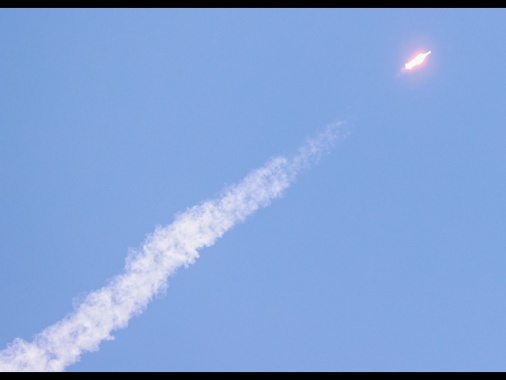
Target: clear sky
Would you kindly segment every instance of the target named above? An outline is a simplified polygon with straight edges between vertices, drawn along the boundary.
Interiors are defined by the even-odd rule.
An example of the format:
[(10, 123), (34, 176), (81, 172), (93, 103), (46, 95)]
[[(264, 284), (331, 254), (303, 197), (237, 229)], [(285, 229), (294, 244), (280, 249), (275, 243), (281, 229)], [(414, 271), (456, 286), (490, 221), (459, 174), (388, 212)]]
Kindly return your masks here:
[[(0, 351), (19, 338), (31, 343), (35, 335), (66, 317), (92, 292), (123, 272), (128, 251), (139, 248), (156, 227), (171, 225), (175, 216), (206, 200), (219, 198), (224, 190), (279, 155), (291, 157), (308, 137), (316, 136), (330, 123), (344, 122), (352, 131), (316, 165), (301, 172), (282, 196), (230, 229), (210, 247), (199, 250), (200, 258), (169, 277), (169, 286), (124, 328), (113, 331), (114, 340), (101, 342), (98, 352), (87, 352), (67, 371), (506, 371), (506, 232), (506, 122), (506, 9), (407, 9), (187, 10), (183, 9), (115, 10), (1, 9), (0, 20)], [(402, 66), (416, 51), (433, 51), (419, 70), (401, 74)]]

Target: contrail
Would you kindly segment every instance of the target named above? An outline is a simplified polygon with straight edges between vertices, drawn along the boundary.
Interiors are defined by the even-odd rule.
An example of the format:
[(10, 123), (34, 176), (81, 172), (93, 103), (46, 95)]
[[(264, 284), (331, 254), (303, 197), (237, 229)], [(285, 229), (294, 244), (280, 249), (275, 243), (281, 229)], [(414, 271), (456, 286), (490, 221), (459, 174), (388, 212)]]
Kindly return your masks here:
[(281, 196), (302, 169), (317, 161), (321, 155), (338, 140), (346, 137), (349, 132), (341, 122), (329, 126), (315, 138), (307, 140), (294, 157), (276, 157), (262, 167), (253, 171), (239, 183), (225, 190), (221, 197), (194, 206), (176, 217), (173, 223), (165, 227), (158, 227), (145, 241), (140, 249), (131, 253), (127, 258), (124, 272), (111, 279), (106, 286), (87, 295), (84, 300), (73, 312), (36, 335), (31, 343), (17, 337), (7, 348), (0, 352), (0, 371), (62, 371), (68, 366), (78, 361), (84, 352), (97, 351), (102, 340), (112, 340), (111, 331), (126, 327), (132, 317), (141, 313), (155, 295), (166, 288), (168, 277), (180, 267), (192, 264), (199, 256), (198, 249), (210, 246), (228, 230), (258, 209), (269, 205), (272, 200)]

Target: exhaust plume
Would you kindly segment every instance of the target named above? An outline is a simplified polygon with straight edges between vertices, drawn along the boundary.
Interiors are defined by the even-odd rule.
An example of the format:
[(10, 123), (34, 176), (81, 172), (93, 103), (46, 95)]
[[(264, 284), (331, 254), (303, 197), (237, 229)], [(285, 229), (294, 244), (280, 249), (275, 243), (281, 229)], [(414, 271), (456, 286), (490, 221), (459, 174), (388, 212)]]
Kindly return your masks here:
[(428, 51), (424, 53), (420, 53), (413, 58), (407, 62), (406, 62), (404, 66), (404, 70), (412, 70), (420, 66), (425, 60), (428, 55), (431, 54), (431, 51)]
[(141, 313), (156, 294), (167, 288), (167, 278), (180, 267), (192, 264), (199, 256), (198, 249), (210, 246), (228, 230), (258, 209), (269, 205), (272, 200), (281, 196), (302, 169), (317, 161), (322, 153), (336, 141), (346, 137), (349, 132), (340, 122), (328, 127), (314, 139), (308, 139), (295, 156), (290, 158), (280, 157), (274, 158), (262, 167), (253, 171), (239, 183), (225, 190), (221, 197), (201, 203), (176, 216), (172, 224), (165, 227), (159, 227), (147, 237), (141, 248), (130, 253), (127, 258), (124, 272), (111, 279), (105, 286), (87, 295), (80, 305), (76, 306), (74, 312), (35, 335), (31, 343), (18, 337), (0, 353), (0, 371), (62, 371), (68, 366), (78, 361), (83, 353), (98, 350), (101, 341), (113, 339), (111, 332), (126, 327), (131, 318)]

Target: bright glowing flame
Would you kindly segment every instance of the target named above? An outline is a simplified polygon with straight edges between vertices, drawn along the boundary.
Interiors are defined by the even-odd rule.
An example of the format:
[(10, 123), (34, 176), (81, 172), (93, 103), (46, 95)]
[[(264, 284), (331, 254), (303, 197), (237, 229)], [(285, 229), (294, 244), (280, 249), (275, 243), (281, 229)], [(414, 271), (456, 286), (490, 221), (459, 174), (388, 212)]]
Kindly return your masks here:
[(415, 57), (406, 63), (405, 62), (404, 68), (407, 70), (411, 70), (422, 64), (425, 60), (427, 56), (431, 53), (431, 51), (427, 51), (429, 52), (419, 54)]

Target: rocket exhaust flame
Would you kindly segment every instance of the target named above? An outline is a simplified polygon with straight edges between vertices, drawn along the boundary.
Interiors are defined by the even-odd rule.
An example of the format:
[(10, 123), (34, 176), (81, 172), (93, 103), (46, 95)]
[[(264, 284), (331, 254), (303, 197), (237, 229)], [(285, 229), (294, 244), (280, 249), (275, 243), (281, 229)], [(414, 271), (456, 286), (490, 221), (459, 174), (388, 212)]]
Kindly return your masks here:
[(425, 60), (428, 55), (431, 54), (431, 50), (427, 52), (418, 54), (418, 55), (409, 61), (404, 65), (404, 70), (412, 70), (420, 66)]

